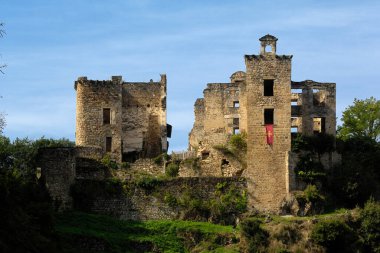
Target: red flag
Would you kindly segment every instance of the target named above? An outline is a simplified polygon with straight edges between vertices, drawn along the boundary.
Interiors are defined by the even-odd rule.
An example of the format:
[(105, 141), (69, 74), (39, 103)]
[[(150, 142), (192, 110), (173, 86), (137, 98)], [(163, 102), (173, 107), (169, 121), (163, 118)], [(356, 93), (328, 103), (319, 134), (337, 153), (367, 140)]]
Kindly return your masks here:
[(268, 145), (272, 145), (273, 143), (273, 136), (274, 134), (273, 129), (273, 125), (271, 124), (267, 124), (269, 125), (265, 125), (267, 138), (267, 143)]

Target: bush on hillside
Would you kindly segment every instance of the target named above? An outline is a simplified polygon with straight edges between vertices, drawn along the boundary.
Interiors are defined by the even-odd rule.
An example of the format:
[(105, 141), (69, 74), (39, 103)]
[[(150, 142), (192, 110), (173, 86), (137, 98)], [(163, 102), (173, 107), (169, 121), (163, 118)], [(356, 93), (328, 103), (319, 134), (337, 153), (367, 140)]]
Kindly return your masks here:
[(314, 242), (326, 248), (327, 252), (353, 252), (354, 247), (351, 247), (353, 243), (357, 240), (353, 230), (345, 222), (338, 220), (328, 220), (326, 221), (321, 221), (315, 225), (313, 229), (312, 228), (311, 238)]
[(364, 246), (366, 251), (380, 253), (380, 203), (376, 202), (371, 198), (365, 205), (363, 209), (360, 213), (360, 219), (359, 217), (360, 225), (360, 238)]
[(256, 219), (247, 219), (243, 221), (242, 222), (240, 226), (241, 230), (241, 234), (245, 242), (246, 246), (246, 252), (252, 253), (259, 252), (266, 252), (265, 249), (268, 245), (268, 243), (269, 233), (261, 227), (262, 222), (260, 220)]

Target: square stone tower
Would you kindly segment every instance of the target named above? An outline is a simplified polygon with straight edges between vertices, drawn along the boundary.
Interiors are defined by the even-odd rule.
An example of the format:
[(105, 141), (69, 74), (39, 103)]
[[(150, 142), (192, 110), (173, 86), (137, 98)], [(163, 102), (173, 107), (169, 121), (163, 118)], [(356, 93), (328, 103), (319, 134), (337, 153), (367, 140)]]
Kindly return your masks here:
[[(259, 39), (261, 43), (260, 55), (245, 55), (246, 73), (246, 102), (247, 124), (247, 169), (244, 175), (249, 179), (248, 188), (251, 202), (250, 206), (262, 212), (278, 212), (281, 203), (285, 198), (289, 191), (288, 172), (288, 154), (291, 148), (291, 55), (276, 55), (276, 46), (277, 38), (269, 34)], [(268, 139), (267, 133), (273, 139), (272, 144)], [(267, 132), (268, 125), (273, 131)]]

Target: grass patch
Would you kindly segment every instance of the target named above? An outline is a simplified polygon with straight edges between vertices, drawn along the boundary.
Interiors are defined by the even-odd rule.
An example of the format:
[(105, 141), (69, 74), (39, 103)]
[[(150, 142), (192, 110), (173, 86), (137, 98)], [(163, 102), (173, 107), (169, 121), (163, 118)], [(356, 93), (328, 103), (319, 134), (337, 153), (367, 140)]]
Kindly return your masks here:
[(94, 251), (93, 245), (98, 245), (97, 252), (151, 252), (155, 250), (161, 252), (186, 252), (191, 248), (197, 247), (203, 248), (201, 252), (234, 252), (233, 248), (224, 250), (223, 247), (232, 241), (237, 242), (237, 232), (230, 226), (224, 226), (203, 222), (179, 221), (169, 221), (165, 220), (157, 221), (123, 221), (106, 216), (76, 212), (70, 212), (59, 215), (57, 220), (56, 229), (61, 239), (64, 252), (89, 252)]

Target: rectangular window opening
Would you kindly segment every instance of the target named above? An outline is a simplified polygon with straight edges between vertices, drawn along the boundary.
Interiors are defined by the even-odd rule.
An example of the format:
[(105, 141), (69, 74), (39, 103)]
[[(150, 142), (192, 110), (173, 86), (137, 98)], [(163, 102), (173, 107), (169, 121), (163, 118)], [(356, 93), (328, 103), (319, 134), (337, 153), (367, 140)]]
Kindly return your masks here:
[(270, 79), (271, 80), (264, 80), (264, 96), (273, 96), (274, 94), (274, 90), (273, 92), (274, 86), (274, 80)]
[(326, 130), (325, 125), (325, 118), (323, 117), (315, 117), (317, 118), (313, 118), (313, 132), (316, 134), (321, 133), (325, 133)]
[(298, 127), (291, 127), (291, 133), (293, 134), (294, 133), (298, 133)]
[(239, 101), (234, 101), (233, 104), (234, 109), (235, 108), (239, 108), (240, 106)]
[(291, 101), (291, 105), (293, 106), (297, 106), (298, 105), (298, 101)]
[(240, 134), (240, 129), (238, 128), (233, 128), (233, 134), (236, 135), (236, 134)]
[(302, 93), (302, 89), (291, 89), (291, 93), (297, 94)]
[(274, 109), (264, 109), (264, 123), (265, 125), (270, 124), (274, 124)]
[(239, 126), (239, 118), (233, 118), (233, 125), (238, 126)]
[(202, 160), (204, 160), (208, 158), (210, 154), (208, 151), (204, 151), (203, 153), (202, 151)]
[(109, 108), (103, 108), (103, 123), (104, 125), (112, 123), (111, 122), (111, 109)]
[(107, 152), (111, 152), (112, 150), (112, 137), (106, 137), (106, 149), (105, 147), (106, 151)]

